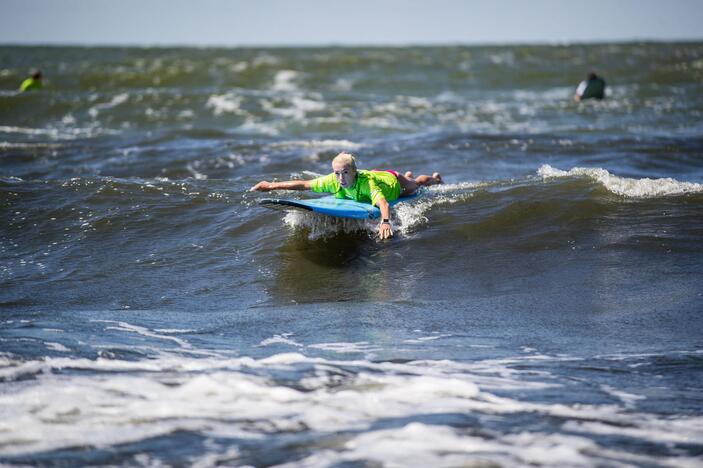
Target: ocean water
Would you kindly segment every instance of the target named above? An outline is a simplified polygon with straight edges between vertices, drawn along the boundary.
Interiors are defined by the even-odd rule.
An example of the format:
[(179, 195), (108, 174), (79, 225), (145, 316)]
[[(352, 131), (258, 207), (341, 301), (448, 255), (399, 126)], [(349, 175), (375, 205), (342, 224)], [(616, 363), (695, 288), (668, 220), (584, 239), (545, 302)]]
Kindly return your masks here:
[[(703, 43), (630, 43), (624, 44), (474, 47), (220, 49), (0, 47), (0, 464), (12, 466), (557, 466), (703, 466)], [(247, 191), (259, 180), (310, 178), (330, 172), (330, 160), (342, 149), (356, 154), (362, 167), (442, 173), (446, 184), (426, 189), (418, 201), (398, 205), (393, 214), (396, 237), (379, 242), (373, 222), (330, 220), (316, 215), (265, 210), (256, 201), (268, 195)], [(592, 68), (608, 81), (607, 100), (577, 104), (570, 99), (577, 84)], [(15, 90), (32, 67), (42, 68), (45, 89), (21, 95)], [(281, 196), (308, 197), (306, 193), (282, 192)]]

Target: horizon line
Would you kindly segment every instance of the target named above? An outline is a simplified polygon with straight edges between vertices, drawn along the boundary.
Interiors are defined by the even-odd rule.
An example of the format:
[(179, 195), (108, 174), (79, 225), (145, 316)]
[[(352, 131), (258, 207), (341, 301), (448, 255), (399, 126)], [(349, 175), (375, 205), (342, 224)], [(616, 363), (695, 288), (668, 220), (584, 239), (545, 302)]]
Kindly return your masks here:
[(474, 41), (470, 42), (454, 41), (391, 43), (360, 43), (356, 44), (342, 43), (309, 43), (287, 44), (274, 43), (266, 44), (235, 44), (213, 43), (196, 44), (190, 43), (166, 43), (98, 42), (90, 43), (68, 42), (0, 42), (0, 47), (64, 47), (87, 48), (183, 48), (204, 49), (208, 48), (227, 49), (235, 49), (278, 48), (282, 49), (301, 48), (400, 48), (423, 47), (462, 47), (511, 46), (560, 46), (650, 43), (675, 44), (703, 42), (703, 36), (696, 38), (653, 38), (641, 37), (613, 39), (570, 40), (534, 41)]

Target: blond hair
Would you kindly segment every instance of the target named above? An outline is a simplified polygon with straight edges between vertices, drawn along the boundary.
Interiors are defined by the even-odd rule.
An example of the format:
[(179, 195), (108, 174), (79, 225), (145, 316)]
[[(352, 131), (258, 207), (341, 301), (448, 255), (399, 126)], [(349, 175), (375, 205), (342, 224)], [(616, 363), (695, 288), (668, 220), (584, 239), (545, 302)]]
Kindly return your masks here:
[(357, 170), (356, 161), (355, 157), (351, 153), (341, 152), (333, 159), (332, 164), (337, 163), (343, 164), (345, 166), (350, 166), (353, 170)]

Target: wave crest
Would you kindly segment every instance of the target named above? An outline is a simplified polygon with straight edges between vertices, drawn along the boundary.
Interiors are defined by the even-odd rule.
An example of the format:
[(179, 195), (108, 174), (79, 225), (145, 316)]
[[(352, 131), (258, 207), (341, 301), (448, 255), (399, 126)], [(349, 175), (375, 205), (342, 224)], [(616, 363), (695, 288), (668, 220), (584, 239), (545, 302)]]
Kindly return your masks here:
[(648, 178), (638, 179), (619, 177), (612, 174), (602, 168), (588, 168), (576, 167), (566, 171), (557, 169), (545, 164), (538, 169), (537, 174), (545, 179), (571, 177), (585, 177), (596, 181), (601, 184), (609, 191), (618, 195), (630, 198), (655, 198), (659, 197), (703, 192), (703, 184), (678, 181), (672, 178), (666, 178), (652, 179)]

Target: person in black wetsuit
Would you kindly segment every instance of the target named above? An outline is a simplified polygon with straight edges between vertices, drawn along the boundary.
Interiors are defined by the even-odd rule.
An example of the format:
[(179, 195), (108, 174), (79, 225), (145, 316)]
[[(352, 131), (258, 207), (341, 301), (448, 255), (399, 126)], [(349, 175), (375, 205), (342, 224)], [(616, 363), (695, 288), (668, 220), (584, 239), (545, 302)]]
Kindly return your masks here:
[(587, 76), (587, 80), (582, 81), (578, 86), (573, 99), (579, 102), (585, 99), (603, 99), (605, 95), (606, 82), (603, 78), (598, 76), (593, 71)]

